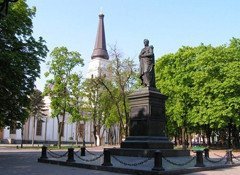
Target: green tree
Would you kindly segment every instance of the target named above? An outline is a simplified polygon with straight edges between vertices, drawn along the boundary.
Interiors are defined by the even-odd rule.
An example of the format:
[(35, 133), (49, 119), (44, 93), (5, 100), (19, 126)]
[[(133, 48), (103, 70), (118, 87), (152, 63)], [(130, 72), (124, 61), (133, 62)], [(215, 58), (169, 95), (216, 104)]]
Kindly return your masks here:
[(35, 132), (36, 120), (41, 120), (42, 118), (42, 117), (46, 116), (45, 111), (46, 111), (45, 107), (45, 103), (43, 99), (42, 92), (40, 90), (36, 89), (35, 88), (33, 92), (30, 96), (30, 117), (33, 117), (33, 123), (32, 127), (33, 125), (32, 132), (33, 130), (32, 135), (32, 146), (34, 146), (34, 140)]
[(20, 123), (24, 123), (28, 116), (28, 107), (30, 101), (28, 97), (33, 91), (34, 87), (34, 83), (37, 77), (39, 77), (40, 71), (40, 62), (45, 58), (48, 51), (44, 41), (41, 37), (37, 40), (32, 36), (33, 32), (33, 25), (32, 20), (36, 13), (36, 7), (29, 8), (25, 0), (20, 0), (16, 3), (12, 3), (9, 7), (8, 15), (4, 18), (0, 20), (0, 127), (9, 126), (13, 126), (18, 120)]
[(71, 52), (65, 47), (56, 47), (51, 53), (52, 60), (48, 62), (49, 67), (50, 65), (49, 71), (45, 73), (46, 77), (47, 77), (51, 78), (47, 81), (44, 92), (45, 94), (50, 96), (51, 101), (51, 105), (50, 106), (52, 110), (51, 116), (57, 118), (58, 126), (58, 147), (61, 147), (61, 137), (63, 133), (63, 128), (65, 123), (66, 115), (71, 113), (71, 106), (72, 102), (71, 98), (72, 84), (72, 80), (74, 76), (74, 70), (78, 65), (83, 66), (83, 60), (78, 52), (72, 51)]
[[(85, 127), (85, 124), (88, 119), (86, 113), (86, 106), (84, 98), (84, 93), (81, 81), (82, 80), (82, 76), (77, 74), (73, 74), (70, 76), (69, 87), (69, 93), (71, 97), (70, 99), (69, 114), (71, 115), (70, 122), (75, 123), (76, 123), (76, 144), (78, 144), (78, 138), (82, 137), (83, 142), (83, 146), (85, 146), (85, 137), (84, 128), (81, 128), (82, 127), (81, 122), (84, 123), (84, 127)], [(82, 134), (82, 129), (83, 129), (83, 133)]]
[(129, 59), (122, 59), (122, 55), (121, 54), (116, 47), (117, 46), (115, 46), (111, 48), (110, 55), (112, 59), (111, 63), (108, 68), (111, 75), (107, 78), (104, 79), (101, 77), (98, 78), (99, 83), (102, 84), (107, 91), (109, 96), (110, 96), (112, 104), (113, 105), (110, 111), (110, 118), (106, 121), (111, 122), (118, 122), (120, 130), (120, 136), (119, 140), (121, 143), (122, 137), (123, 136), (128, 136), (129, 116), (129, 104), (127, 96), (131, 93), (134, 88), (133, 84), (134, 85), (136, 81), (136, 69), (133, 60)]
[(209, 141), (210, 138), (211, 130), (218, 130), (228, 128), (228, 144), (230, 147), (232, 128), (238, 128), (240, 124), (239, 121), (240, 97), (239, 84), (240, 50), (239, 46), (240, 40), (235, 38), (234, 38), (230, 40), (230, 45), (224, 45), (216, 47), (212, 47), (210, 46), (206, 47), (204, 52), (199, 56), (199, 58), (194, 65), (196, 67), (196, 71), (192, 73), (194, 80), (194, 98), (196, 98), (198, 103), (193, 109), (193, 114), (191, 119), (193, 120), (195, 125), (197, 123), (205, 126), (205, 132), (207, 135)]
[[(157, 60), (156, 67), (157, 86), (163, 94), (170, 96), (166, 103), (167, 109), (168, 122), (172, 122), (168, 126), (175, 126), (186, 129), (190, 132), (197, 132), (202, 131), (207, 136), (208, 144), (210, 144), (210, 138), (212, 131), (219, 131), (228, 128), (229, 137), (229, 146), (230, 144), (232, 134), (236, 136), (239, 131), (239, 117), (240, 101), (239, 80), (240, 54), (239, 39), (234, 38), (230, 40), (230, 44), (214, 47), (210, 45), (206, 46), (202, 44), (196, 47), (182, 47), (174, 54), (168, 54)], [(234, 142), (238, 143), (240, 139), (236, 138)], [(169, 132), (174, 130), (168, 127)], [(233, 132), (233, 127), (236, 130)]]
[[(186, 135), (189, 129), (189, 119), (188, 121), (189, 113), (190, 109), (191, 111), (193, 101), (190, 94), (192, 85), (192, 79), (189, 73), (192, 68), (188, 66), (194, 59), (194, 53), (191, 48), (187, 47), (182, 47), (184, 48), (179, 49), (176, 54), (169, 54), (164, 56), (156, 62), (156, 84), (158, 88), (159, 88), (161, 92), (169, 97), (166, 103), (166, 114), (169, 118), (168, 122), (168, 126), (174, 126), (178, 128), (168, 128), (169, 134), (173, 134), (181, 135), (181, 141), (183, 144), (183, 148), (185, 148), (185, 140), (187, 139)], [(177, 134), (176, 131), (181, 129), (181, 134)]]
[[(95, 142), (95, 145), (98, 146), (102, 144), (101, 141), (102, 143), (103, 134), (106, 128), (105, 127), (106, 121), (109, 116), (109, 112), (111, 109), (112, 98), (109, 96), (103, 86), (99, 81), (99, 77), (92, 78), (88, 79), (87, 78), (84, 82), (82, 86), (83, 91), (84, 95), (84, 103), (85, 101), (84, 108), (85, 118), (87, 118), (93, 122), (93, 134)], [(104, 77), (102, 77), (103, 81)]]

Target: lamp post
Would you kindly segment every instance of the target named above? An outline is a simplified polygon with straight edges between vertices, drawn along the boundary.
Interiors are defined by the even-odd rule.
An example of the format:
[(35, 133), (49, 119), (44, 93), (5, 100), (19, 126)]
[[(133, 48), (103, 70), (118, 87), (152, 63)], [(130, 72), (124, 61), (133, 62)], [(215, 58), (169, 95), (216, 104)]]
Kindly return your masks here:
[(1, 19), (7, 15), (8, 11), (8, 7), (10, 2), (16, 2), (19, 0), (3, 0), (3, 2), (0, 2), (0, 19)]

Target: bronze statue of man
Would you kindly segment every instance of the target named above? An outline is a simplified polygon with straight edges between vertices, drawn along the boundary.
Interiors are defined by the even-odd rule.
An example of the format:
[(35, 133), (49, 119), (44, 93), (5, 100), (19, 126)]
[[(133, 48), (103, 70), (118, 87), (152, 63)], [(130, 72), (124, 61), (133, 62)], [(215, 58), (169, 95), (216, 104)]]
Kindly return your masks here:
[(154, 66), (155, 62), (153, 49), (155, 48), (151, 45), (150, 47), (149, 45), (149, 41), (148, 39), (144, 39), (144, 46), (145, 46), (141, 51), (139, 55), (140, 67), (140, 74), (141, 84), (146, 87), (151, 87), (155, 88), (155, 77)]

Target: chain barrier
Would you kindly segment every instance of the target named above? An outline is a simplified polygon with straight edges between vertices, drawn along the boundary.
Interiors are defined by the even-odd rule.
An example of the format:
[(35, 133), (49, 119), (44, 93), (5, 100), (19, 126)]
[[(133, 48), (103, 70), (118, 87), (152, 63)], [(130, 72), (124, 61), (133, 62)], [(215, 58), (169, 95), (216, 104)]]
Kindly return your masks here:
[(205, 157), (206, 160), (211, 163), (218, 163), (224, 160), (227, 156), (227, 154), (226, 154), (218, 160), (213, 160), (209, 158)]
[(68, 153), (68, 151), (63, 154), (58, 154), (49, 149), (47, 149), (48, 151), (48, 153), (51, 157), (56, 158), (60, 158), (65, 157)]
[(240, 155), (236, 156), (233, 157), (240, 158)]
[(79, 153), (81, 150), (81, 148), (80, 148), (76, 151), (75, 152), (75, 153)]
[(177, 163), (170, 160), (163, 156), (163, 159), (167, 161), (169, 163), (176, 166), (184, 166), (188, 164), (193, 161), (196, 157), (197, 156), (192, 157), (191, 159), (184, 163)]
[(102, 154), (92, 159), (85, 159), (81, 157), (75, 152), (74, 151), (74, 155), (81, 160), (87, 162), (92, 162), (97, 160), (103, 156), (105, 154)]
[(140, 162), (134, 163), (129, 163), (123, 162), (123, 161), (119, 159), (115, 156), (112, 155), (113, 158), (120, 163), (126, 166), (136, 166), (141, 165), (147, 162), (153, 158), (148, 158)]
[(219, 155), (215, 153), (214, 153), (215, 156), (222, 158), (223, 157)]
[(85, 151), (91, 155), (95, 156), (97, 155), (89, 151), (85, 148)]
[(240, 158), (239, 160), (240, 156), (236, 156), (232, 155), (232, 157), (238, 161), (240, 161)]

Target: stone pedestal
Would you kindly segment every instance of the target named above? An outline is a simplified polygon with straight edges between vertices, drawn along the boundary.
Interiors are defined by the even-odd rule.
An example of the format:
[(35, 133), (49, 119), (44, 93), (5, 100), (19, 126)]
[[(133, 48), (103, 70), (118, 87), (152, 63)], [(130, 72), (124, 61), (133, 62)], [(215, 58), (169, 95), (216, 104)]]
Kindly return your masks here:
[(112, 155), (126, 156), (149, 157), (153, 157), (156, 151), (160, 150), (165, 157), (169, 157), (190, 156), (190, 150), (173, 150), (173, 143), (169, 141), (166, 135), (166, 127), (165, 106), (165, 102), (167, 97), (154, 88), (147, 88), (147, 87), (138, 90), (129, 96), (130, 104), (130, 133), (126, 140), (121, 143), (121, 148), (110, 148), (109, 150)]
[(165, 106), (165, 102), (167, 97), (154, 88), (147, 87), (138, 90), (129, 96), (130, 106), (130, 130), (129, 137), (127, 137), (125, 141), (121, 143), (121, 148), (126, 148), (147, 149), (173, 149), (173, 143), (169, 141), (166, 135), (166, 127)]

